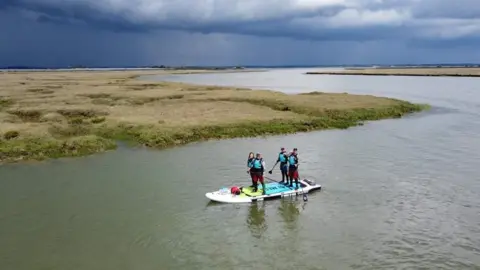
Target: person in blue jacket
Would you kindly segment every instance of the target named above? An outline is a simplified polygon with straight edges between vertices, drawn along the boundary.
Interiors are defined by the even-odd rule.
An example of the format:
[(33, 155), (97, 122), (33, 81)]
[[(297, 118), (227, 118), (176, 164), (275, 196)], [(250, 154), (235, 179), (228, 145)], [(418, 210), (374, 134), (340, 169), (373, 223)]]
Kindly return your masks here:
[(257, 192), (258, 190), (258, 183), (259, 181), (262, 185), (263, 191), (262, 189), (262, 194), (265, 195), (266, 189), (265, 190), (264, 176), (263, 176), (265, 169), (265, 162), (262, 157), (262, 156), (259, 152), (258, 154), (257, 152), (256, 157), (253, 161), (253, 165), (251, 169), (251, 172), (253, 172), (253, 179), (254, 183), (253, 192)]
[(275, 165), (280, 162), (280, 169), (282, 176), (282, 180), (280, 183), (284, 184), (288, 184), (288, 177), (289, 179), (288, 172), (288, 155), (284, 147), (282, 147)]

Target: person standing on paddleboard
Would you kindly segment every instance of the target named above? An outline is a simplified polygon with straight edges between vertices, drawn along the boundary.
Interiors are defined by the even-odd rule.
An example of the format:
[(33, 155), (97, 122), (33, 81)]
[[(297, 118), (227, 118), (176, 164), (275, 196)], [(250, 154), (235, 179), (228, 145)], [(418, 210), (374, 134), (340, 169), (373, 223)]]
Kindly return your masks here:
[(250, 171), (253, 172), (254, 186), (253, 192), (257, 192), (258, 190), (258, 181), (260, 181), (262, 185), (263, 189), (263, 190), (262, 194), (265, 195), (265, 187), (263, 175), (265, 166), (265, 163), (260, 153), (256, 153), (256, 157), (253, 161), (253, 165)]
[(289, 172), (289, 178), (290, 182), (289, 186), (293, 187), (293, 179), (295, 179), (296, 186), (295, 189), (298, 189), (299, 185), (298, 180), (299, 177), (298, 172), (298, 161), (297, 148), (294, 148), (292, 152), (290, 154), (288, 158), (288, 160), (289, 168), (288, 166)]
[(253, 152), (250, 152), (249, 155), (247, 162), (247, 166), (248, 168), (247, 173), (249, 173), (251, 178), (252, 184), (253, 185), (249, 186), (253, 188), (255, 186), (254, 177), (253, 171), (251, 169), (253, 166), (253, 162), (255, 158), (255, 156)]
[(282, 179), (281, 183), (284, 184), (288, 184), (288, 177), (289, 179), (288, 172), (288, 155), (284, 147), (282, 147), (277, 160), (276, 163), (280, 162), (280, 170), (282, 175)]

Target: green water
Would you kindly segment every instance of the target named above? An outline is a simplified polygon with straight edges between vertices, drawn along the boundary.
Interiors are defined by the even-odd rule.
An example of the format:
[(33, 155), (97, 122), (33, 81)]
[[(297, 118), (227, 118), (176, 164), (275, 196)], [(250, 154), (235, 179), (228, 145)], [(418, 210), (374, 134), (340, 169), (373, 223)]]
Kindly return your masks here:
[[(262, 253), (251, 249), (273, 242), (267, 238), (273, 237), (291, 246), (297, 241), (294, 233), (304, 201), (286, 200), (268, 204), (248, 205), (219, 205), (209, 203), (204, 196), (205, 192), (232, 180), (221, 179), (222, 170), (215, 170), (215, 162), (220, 163), (225, 158), (202, 156), (202, 148), (195, 147), (178, 151), (159, 152), (144, 150), (122, 149), (118, 151), (80, 159), (56, 161), (40, 164), (1, 167), (2, 195), (0, 201), (1, 269), (231, 269), (235, 266), (248, 267), (253, 265), (252, 259), (259, 260)], [(288, 258), (290, 252), (286, 249), (279, 252)], [(265, 258), (265, 263), (274, 264), (276, 260)], [(273, 231), (267, 231), (276, 224), (281, 225)], [(191, 156), (191, 151), (197, 154)], [(228, 170), (223, 172), (227, 176)]]
[[(432, 112), (402, 119), (379, 121), (343, 131), (326, 131), (275, 137), (206, 142), (162, 151), (122, 148), (117, 151), (76, 159), (66, 159), (34, 164), (0, 165), (0, 270), (68, 270), (256, 269), (480, 269), (480, 181), (478, 177), (480, 117), (478, 92), (471, 91), (478, 83), (469, 79), (382, 78), (368, 77), (303, 77), (289, 70), (260, 73), (220, 75), (200, 77), (206, 83), (218, 80), (244, 86), (247, 81), (266, 88), (268, 82), (291, 89), (317, 90), (326, 85), (340, 91), (370, 88), (373, 94), (384, 91), (390, 96), (416, 100), (434, 105)], [(308, 202), (286, 199), (248, 205), (222, 205), (209, 203), (204, 193), (226, 186), (250, 182), (245, 170), (246, 157), (250, 151), (262, 151), (268, 166), (272, 165), (281, 146), (288, 149), (299, 148), (300, 176), (313, 179), (323, 186), (322, 190), (308, 195)], [(272, 177), (279, 177), (278, 169)]]

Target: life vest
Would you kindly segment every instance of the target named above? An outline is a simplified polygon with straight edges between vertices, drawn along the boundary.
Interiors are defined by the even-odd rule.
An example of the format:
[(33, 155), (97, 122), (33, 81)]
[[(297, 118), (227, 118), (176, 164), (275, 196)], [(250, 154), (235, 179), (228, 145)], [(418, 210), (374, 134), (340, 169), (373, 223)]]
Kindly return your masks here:
[(253, 168), (259, 171), (262, 170), (263, 170), (263, 165), (262, 163), (263, 159), (256, 159), (258, 158), (254, 159), (253, 164)]
[(281, 163), (286, 163), (287, 161), (286, 155), (282, 152), (279, 154), (279, 159)]
[(290, 154), (288, 161), (289, 159), (289, 165), (292, 166), (296, 164), (297, 163), (297, 159), (295, 155), (294, 157), (293, 153), (291, 156)]
[(252, 159), (248, 159), (247, 162), (247, 167), (252, 168), (253, 166), (253, 164), (254, 158), (250, 158)]

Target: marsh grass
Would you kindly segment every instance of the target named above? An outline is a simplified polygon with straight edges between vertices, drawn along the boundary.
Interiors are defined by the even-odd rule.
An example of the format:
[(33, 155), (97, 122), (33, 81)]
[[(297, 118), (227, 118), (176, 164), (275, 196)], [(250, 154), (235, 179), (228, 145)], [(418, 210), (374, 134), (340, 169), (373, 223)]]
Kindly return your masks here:
[(52, 94), (56, 91), (42, 88), (30, 88), (32, 89), (28, 89), (25, 91), (32, 93), (37, 93), (46, 95), (51, 94)]
[(108, 115), (108, 112), (104, 111), (97, 110), (91, 109), (80, 109), (76, 108), (74, 109), (61, 109), (57, 110), (57, 113), (67, 118), (90, 118), (104, 116)]
[(0, 97), (0, 111), (9, 107), (14, 103), (13, 101), (7, 98)]
[(41, 110), (31, 109), (15, 109), (7, 111), (10, 114), (16, 116), (24, 122), (39, 122), (41, 117), (43, 113)]
[[(362, 124), (366, 121), (398, 117), (427, 108), (423, 105), (413, 104), (400, 100), (363, 95), (338, 94), (315, 92), (298, 95), (288, 95), (273, 91), (211, 86), (200, 86), (169, 82), (149, 83), (135, 80), (136, 76), (145, 74), (145, 72), (23, 72), (2, 74), (0, 89), (0, 162), (86, 155), (115, 148), (115, 141), (120, 140), (150, 147), (163, 148), (203, 140), (274, 135), (337, 128), (343, 129)], [(43, 98), (46, 91), (54, 91), (48, 93), (52, 98)], [(162, 75), (166, 71), (156, 71)]]
[(27, 137), (21, 140), (12, 140), (4, 141), (0, 140), (0, 160), (7, 162), (12, 162), (24, 160), (43, 160), (49, 158), (71, 157), (82, 156), (105, 151), (115, 149), (116, 145), (114, 141), (93, 135), (89, 135), (85, 136), (73, 137), (61, 140), (47, 137)]

